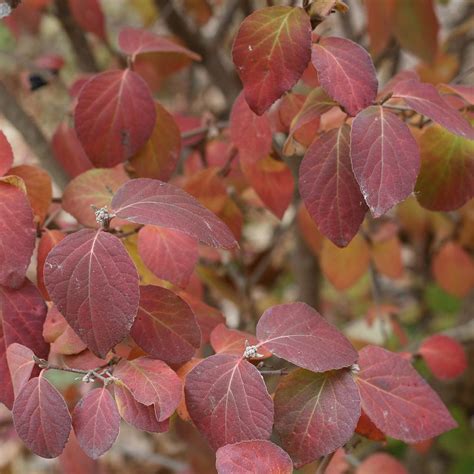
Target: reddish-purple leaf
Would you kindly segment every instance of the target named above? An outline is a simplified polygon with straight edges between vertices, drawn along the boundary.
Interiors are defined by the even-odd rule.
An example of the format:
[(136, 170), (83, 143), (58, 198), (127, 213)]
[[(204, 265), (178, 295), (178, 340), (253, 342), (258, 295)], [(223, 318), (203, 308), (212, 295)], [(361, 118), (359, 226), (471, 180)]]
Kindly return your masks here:
[(261, 440), (255, 440), (253, 441), (245, 441), (220, 447), (216, 454), (216, 467), (219, 474), (293, 474), (293, 464), (288, 454), (276, 445), (269, 441)]
[(336, 450), (348, 441), (354, 433), (360, 414), (360, 399), (357, 386), (349, 370), (334, 371), (318, 374), (302, 369), (298, 369), (281, 379), (275, 394), (275, 427), (280, 436), (284, 449), (291, 455), (296, 467), (300, 467)]
[(119, 433), (120, 425), (120, 416), (114, 399), (107, 389), (104, 387), (91, 390), (78, 402), (72, 414), (72, 421), (74, 430), (80, 446), (89, 457), (96, 459), (111, 448), (115, 441)]
[(78, 138), (82, 144), (87, 155), (94, 165), (98, 167), (111, 167), (123, 162), (134, 155), (147, 141), (151, 136), (156, 120), (156, 112), (154, 102), (147, 84), (138, 74), (129, 69), (106, 71), (91, 78), (83, 87), (80, 92), (74, 114), (75, 126)]
[(321, 85), (331, 98), (340, 103), (349, 115), (354, 116), (363, 109), (369, 106), (376, 97), (378, 85), (375, 68), (371, 59), (366, 50), (357, 44), (347, 39), (335, 37), (324, 37), (317, 43), (313, 44), (312, 61), (317, 70)]
[(140, 403), (135, 399), (127, 388), (122, 383), (115, 383), (114, 388), (115, 398), (120, 415), (127, 423), (141, 430), (149, 432), (159, 433), (167, 431), (169, 426), (169, 421), (158, 422), (153, 405), (147, 406)]
[(442, 126), (454, 134), (462, 136), (469, 139), (474, 140), (474, 129), (462, 115), (442, 98), (438, 91), (432, 84), (422, 83), (413, 79), (397, 83), (394, 87), (393, 92), (393, 98), (401, 98), (412, 108), (417, 112), (428, 117)]
[(154, 404), (158, 421), (163, 421), (171, 416), (180, 402), (182, 391), (181, 380), (173, 370), (161, 360), (153, 359), (146, 357), (142, 357), (129, 361), (123, 360), (118, 364), (114, 372), (114, 376), (120, 379), (123, 383), (130, 391), (135, 399), (140, 403), (147, 406)]
[(346, 246), (358, 231), (368, 209), (352, 170), (350, 154), (350, 128), (347, 124), (338, 129), (331, 130), (314, 141), (307, 151), (300, 167), (299, 180), (299, 186), (301, 195), (308, 211), (315, 221), (320, 231), (334, 243), (340, 247)]
[(9, 181), (0, 180), (0, 285), (8, 286), (13, 288), (17, 288), (21, 286), (24, 280), (27, 268), (30, 262), (35, 245), (36, 235), (33, 212), (27, 196), (24, 191)]
[(32, 379), (25, 385), (15, 400), (12, 412), (14, 424), (18, 435), (30, 450), (41, 457), (50, 458), (57, 457), (63, 450), (68, 439), (71, 428), (71, 418), (64, 398), (51, 383), (42, 376)]
[(207, 439), (212, 447), (216, 449), (224, 445), (252, 439), (268, 439), (271, 434), (273, 422), (273, 403), (260, 373), (251, 363), (238, 357), (226, 354), (218, 354), (210, 357), (201, 362), (187, 375), (185, 385), (185, 393), (186, 405), (192, 420), (198, 429)]
[(235, 39), (233, 47), (233, 60), (243, 84), (246, 99), (251, 109), (260, 116), (279, 98), (296, 84), (305, 70), (311, 58), (311, 25), (309, 16), (303, 9), (285, 6), (274, 6), (258, 10), (246, 18), (242, 23)]
[(418, 146), (407, 125), (400, 120), (396, 115), (379, 106), (371, 106), (359, 113), (353, 122), (351, 136), (351, 158), (353, 170), (363, 195), (374, 217), (379, 217), (408, 196), (413, 191), (420, 166), (420, 159)]
[(150, 224), (177, 230), (197, 239), (208, 245), (216, 247), (231, 248), (237, 244), (231, 232), (224, 223), (189, 194), (173, 185), (152, 179), (141, 178), (132, 180), (124, 184), (115, 195), (112, 201), (112, 209), (118, 217), (140, 224)]
[(13, 389), (15, 397), (18, 395), (22, 388), (29, 380), (33, 370), (35, 363), (33, 358), (34, 354), (32, 350), (21, 344), (15, 343), (9, 345), (6, 351), (6, 356), (11, 377)]
[(2, 176), (10, 169), (13, 164), (13, 158), (14, 160), (13, 151), (10, 144), (8, 140), (2, 131), (0, 131), (0, 176)]
[(99, 0), (69, 0), (69, 6), (74, 19), (83, 30), (93, 33), (106, 42), (107, 38), (105, 30), (105, 19), (100, 4)]
[(418, 352), (422, 356), (432, 373), (440, 379), (447, 380), (458, 377), (467, 369), (467, 358), (463, 346), (458, 342), (452, 338), (441, 334), (437, 334), (426, 339), (421, 345)]
[(359, 358), (360, 372), (357, 380), (361, 397), (363, 410), (380, 430), (388, 436), (407, 442), (412, 443), (434, 437), (457, 426), (455, 422), (438, 396), (410, 364), (410, 363), (399, 355), (375, 346), (368, 346), (360, 351)]
[(84, 229), (65, 238), (49, 253), (46, 261), (44, 274), (46, 287), (53, 301), (71, 326), (92, 352), (100, 357), (105, 357), (108, 351), (128, 334), (137, 312), (139, 300), (139, 281), (136, 268), (119, 239), (107, 232)]
[(305, 303), (289, 303), (271, 307), (265, 311), (258, 322), (256, 331), (257, 337), (265, 347), (276, 355), (297, 365), (315, 372), (323, 372), (352, 365), (357, 359), (357, 352), (346, 338), (337, 328), (330, 324), (316, 311)]
[(138, 251), (140, 256), (147, 267), (159, 278), (170, 282), (182, 288), (186, 287), (193, 272), (198, 259), (198, 243), (194, 238), (190, 237), (182, 232), (167, 228), (152, 226), (143, 226), (138, 235)]
[(194, 314), (188, 304), (172, 291), (156, 286), (140, 286), (140, 302), (137, 316), (130, 332), (131, 336), (139, 346), (153, 357), (172, 364), (181, 364), (191, 359), (200, 346), (201, 340), (201, 333)]

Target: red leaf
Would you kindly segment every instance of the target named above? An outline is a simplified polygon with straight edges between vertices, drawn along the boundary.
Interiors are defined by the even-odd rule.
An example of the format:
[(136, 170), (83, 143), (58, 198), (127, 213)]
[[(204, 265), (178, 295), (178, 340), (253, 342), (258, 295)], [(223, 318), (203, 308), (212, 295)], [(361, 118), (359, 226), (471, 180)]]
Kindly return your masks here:
[(441, 96), (437, 90), (432, 84), (423, 83), (413, 79), (397, 83), (393, 89), (393, 98), (401, 98), (412, 108), (417, 112), (428, 117), (441, 125), (454, 134), (456, 134), (472, 140), (474, 139), (474, 129), (464, 117), (455, 109), (448, 104)]
[(351, 157), (353, 170), (363, 195), (374, 217), (380, 217), (392, 207), (407, 197), (413, 190), (420, 166), (420, 160), (418, 146), (407, 126), (394, 114), (379, 106), (371, 106), (357, 115), (352, 124), (351, 141)]
[(66, 237), (49, 254), (46, 261), (44, 274), (46, 287), (53, 301), (73, 329), (93, 353), (104, 358), (108, 351), (128, 334), (137, 312), (139, 300), (139, 280), (135, 266), (118, 238), (107, 232), (84, 229)]
[(167, 431), (169, 426), (169, 421), (158, 422), (156, 418), (154, 407), (152, 405), (146, 406), (136, 401), (128, 389), (123, 384), (115, 383), (114, 388), (115, 398), (121, 417), (129, 424), (141, 430), (149, 432), (159, 433)]
[(14, 288), (19, 288), (22, 284), (35, 246), (36, 234), (36, 230), (33, 219), (33, 212), (26, 194), (14, 184), (8, 181), (0, 180), (0, 284)]
[(344, 448), (340, 448), (336, 450), (331, 460), (327, 466), (324, 474), (346, 474), (350, 471), (350, 466), (346, 458), (346, 454)]
[(300, 467), (336, 450), (348, 441), (354, 433), (360, 413), (360, 400), (357, 386), (354, 381), (350, 372), (346, 370), (329, 372), (318, 374), (302, 369), (297, 370), (282, 378), (275, 393), (275, 427), (282, 441), (282, 445), (292, 458), (296, 467)]
[(359, 358), (360, 372), (357, 380), (361, 397), (363, 410), (380, 430), (388, 436), (407, 442), (416, 442), (436, 436), (457, 426), (446, 408), (438, 396), (410, 364), (410, 363), (398, 355), (379, 347), (373, 346), (368, 346), (360, 351)]
[(331, 98), (340, 103), (349, 115), (355, 116), (363, 109), (369, 106), (376, 97), (378, 85), (375, 68), (369, 55), (366, 50), (357, 44), (347, 39), (335, 37), (324, 37), (317, 43), (313, 44), (312, 61), (317, 70), (321, 85)]
[(212, 213), (191, 196), (179, 188), (169, 184), (156, 180), (142, 178), (132, 180), (124, 184), (115, 195), (112, 202), (112, 208), (118, 217), (141, 224), (148, 224), (160, 226), (180, 231), (203, 242), (208, 245), (216, 247), (231, 248), (236, 245), (235, 239), (227, 226)]
[(72, 414), (72, 421), (74, 430), (80, 446), (89, 457), (96, 459), (111, 448), (115, 441), (119, 433), (120, 425), (120, 416), (114, 399), (107, 389), (104, 387), (91, 390), (78, 402)]
[(87, 155), (94, 165), (98, 167), (112, 167), (130, 158), (145, 144), (152, 134), (156, 119), (156, 112), (154, 102), (148, 87), (142, 78), (130, 69), (107, 71), (94, 76), (83, 86), (80, 92), (74, 114), (74, 118), (77, 135)]
[(408, 472), (401, 463), (392, 456), (388, 454), (384, 453), (375, 453), (366, 458), (356, 469), (356, 474), (379, 474), (382, 472), (385, 474), (408, 474)]
[(175, 170), (179, 160), (181, 148), (181, 132), (172, 115), (162, 106), (157, 102), (155, 102), (156, 114), (156, 123), (151, 136), (145, 145), (131, 158), (130, 162), (137, 176), (142, 177), (159, 179), (163, 181), (168, 181)]
[(140, 303), (137, 316), (130, 332), (131, 336), (139, 346), (153, 357), (171, 364), (181, 364), (191, 359), (200, 346), (201, 338), (200, 330), (193, 312), (189, 306), (178, 296), (169, 290), (155, 286), (140, 286)]
[(147, 406), (154, 404), (158, 421), (163, 421), (171, 416), (180, 402), (181, 396), (181, 381), (175, 372), (171, 369), (162, 361), (145, 357), (141, 357), (131, 361), (123, 360), (118, 364), (114, 372), (114, 376), (120, 379), (123, 383), (130, 391), (135, 399), (140, 403)]
[[(220, 324), (215, 327), (210, 336), (210, 344), (216, 353), (226, 354), (230, 354), (238, 356), (242, 356), (244, 353), (247, 340), (249, 345), (257, 345), (258, 341), (256, 337), (249, 333), (248, 333), (234, 329), (227, 328), (225, 324)], [(260, 355), (256, 358), (260, 360), (271, 357), (273, 354), (261, 345), (258, 350)]]
[(107, 38), (105, 30), (105, 19), (100, 4), (98, 0), (69, 0), (69, 6), (72, 14), (75, 20), (80, 27), (87, 32), (93, 33), (105, 42), (107, 41)]
[(13, 163), (14, 158), (12, 149), (10, 144), (8, 140), (2, 131), (0, 131), (0, 176), (3, 176), (11, 167)]
[(61, 474), (102, 474), (97, 460), (94, 460), (87, 456), (81, 448), (78, 443), (77, 437), (75, 436), (74, 431), (71, 431), (69, 438), (64, 450), (58, 458), (58, 462)]
[(375, 55), (381, 53), (387, 46), (392, 35), (393, 26), (392, 19), (394, 11), (394, 0), (390, 0), (387, 2), (380, 2), (380, 0), (364, 0), (367, 13), (367, 30), (370, 42), (370, 51)]
[(44, 266), (46, 258), (49, 253), (58, 243), (64, 239), (66, 235), (62, 232), (58, 230), (54, 230), (44, 229), (44, 230), (39, 241), (37, 253), (37, 282), (38, 288), (43, 296), (47, 300), (51, 300), (44, 284)]
[(9, 345), (6, 351), (6, 356), (11, 377), (13, 389), (15, 397), (19, 394), (22, 388), (29, 380), (35, 365), (34, 358), (33, 360), (34, 355), (33, 351), (21, 344), (15, 343)]
[(69, 127), (64, 121), (58, 127), (53, 135), (51, 144), (55, 158), (62, 166), (68, 175), (73, 178), (82, 173), (92, 168), (93, 166), (86, 154), (78, 138), (74, 128)]
[(200, 432), (204, 435), (214, 449), (237, 442), (255, 439), (268, 439), (271, 434), (273, 422), (273, 402), (268, 392), (262, 377), (256, 368), (246, 360), (227, 354), (218, 354), (207, 358), (195, 367), (186, 377), (185, 390), (186, 404), (191, 418)]
[(129, 28), (125, 28), (120, 31), (118, 40), (119, 42), (119, 46), (123, 53), (131, 56), (133, 61), (135, 60), (137, 55), (147, 53), (177, 53), (199, 62), (202, 58), (197, 54), (167, 38), (162, 36), (159, 36), (149, 31), (140, 29)]
[[(113, 195), (123, 184), (129, 180), (128, 176), (121, 165), (110, 169), (91, 169), (81, 174), (68, 183), (64, 191), (62, 199), (62, 206), (65, 211), (69, 213), (81, 224), (88, 227), (96, 228), (100, 225), (96, 222), (95, 214), (92, 206), (99, 208), (106, 207), (110, 208)], [(112, 220), (111, 227), (123, 225), (123, 221)]]
[(266, 348), (278, 356), (301, 367), (317, 372), (321, 372), (351, 366), (357, 359), (357, 353), (350, 343), (340, 331), (329, 323), (316, 311), (304, 303), (289, 303), (271, 307), (265, 311), (258, 322), (256, 331), (257, 337)]
[(216, 454), (216, 467), (219, 474), (259, 474), (264, 472), (266, 474), (293, 474), (293, 464), (288, 454), (276, 445), (269, 441), (261, 440), (255, 440), (253, 441), (245, 441), (220, 447)]
[(245, 97), (251, 109), (260, 116), (280, 97), (294, 86), (305, 70), (311, 58), (311, 25), (309, 16), (303, 9), (284, 6), (275, 6), (262, 9), (253, 13), (242, 22), (233, 45), (233, 59), (244, 86)]
[(364, 411), (361, 411), (361, 415), (358, 421), (357, 426), (355, 431), (359, 434), (366, 437), (371, 440), (376, 441), (385, 441), (386, 437), (375, 425), (365, 413)]
[(270, 120), (267, 115), (259, 116), (252, 111), (245, 100), (243, 92), (241, 93), (234, 102), (230, 117), (230, 134), (232, 141), (237, 149), (249, 159), (258, 160), (268, 155), (272, 149), (272, 133)]
[(350, 158), (350, 128), (347, 124), (338, 129), (331, 130), (314, 141), (307, 151), (300, 167), (299, 182), (300, 192), (306, 207), (316, 223), (320, 231), (339, 247), (345, 247), (357, 233), (368, 209), (353, 173)]
[(182, 232), (166, 228), (147, 225), (140, 229), (138, 236), (138, 251), (140, 256), (145, 264), (155, 275), (161, 279), (166, 280), (182, 288), (186, 287), (193, 272), (199, 256), (198, 249), (198, 242)]
[(417, 353), (422, 356), (432, 373), (438, 378), (444, 380), (455, 378), (462, 374), (467, 369), (467, 361), (466, 354), (462, 345), (452, 338), (441, 334), (437, 334), (426, 339), (421, 345)]
[(64, 398), (50, 382), (42, 376), (32, 379), (25, 385), (16, 399), (12, 410), (13, 420), (17, 434), (31, 451), (44, 458), (53, 458), (58, 456), (63, 450), (68, 439), (71, 428), (71, 418)]

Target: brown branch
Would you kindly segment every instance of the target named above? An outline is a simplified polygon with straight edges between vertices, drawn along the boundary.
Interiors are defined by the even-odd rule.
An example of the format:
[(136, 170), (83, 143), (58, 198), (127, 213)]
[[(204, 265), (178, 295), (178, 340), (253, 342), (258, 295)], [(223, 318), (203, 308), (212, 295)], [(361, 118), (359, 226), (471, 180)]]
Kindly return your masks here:
[(48, 141), (34, 120), (24, 110), (16, 99), (0, 80), (0, 109), (5, 117), (22, 135), (26, 142), (39, 159), (41, 165), (50, 175), (59, 188), (63, 189), (69, 180), (68, 176), (60, 165), (55, 159)]

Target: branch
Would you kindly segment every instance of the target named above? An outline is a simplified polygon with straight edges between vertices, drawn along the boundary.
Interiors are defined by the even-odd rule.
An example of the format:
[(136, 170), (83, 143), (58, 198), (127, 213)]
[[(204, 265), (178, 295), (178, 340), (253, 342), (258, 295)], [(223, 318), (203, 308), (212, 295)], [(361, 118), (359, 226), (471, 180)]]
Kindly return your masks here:
[(36, 123), (23, 109), (16, 99), (8, 90), (0, 80), (0, 109), (5, 117), (22, 135), (26, 142), (39, 159), (42, 166), (51, 176), (53, 180), (60, 189), (64, 189), (69, 180), (68, 176), (58, 162), (55, 160), (49, 143)]

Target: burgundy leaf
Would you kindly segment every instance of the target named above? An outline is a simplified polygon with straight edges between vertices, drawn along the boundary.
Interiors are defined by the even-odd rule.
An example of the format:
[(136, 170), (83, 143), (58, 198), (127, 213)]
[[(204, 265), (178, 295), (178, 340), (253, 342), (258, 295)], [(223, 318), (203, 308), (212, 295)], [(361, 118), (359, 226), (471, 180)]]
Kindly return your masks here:
[(271, 307), (265, 311), (258, 322), (256, 331), (257, 337), (265, 347), (276, 355), (297, 365), (315, 372), (323, 372), (352, 365), (357, 359), (357, 352), (346, 338), (337, 328), (330, 324), (316, 311), (305, 303), (289, 303)]
[(107, 71), (94, 76), (83, 86), (80, 92), (74, 114), (75, 128), (79, 139), (87, 155), (94, 165), (98, 167), (111, 167), (125, 161), (132, 156), (145, 144), (152, 134), (156, 119), (156, 112), (154, 102), (147, 84), (138, 74), (129, 69)]
[(104, 387), (91, 390), (78, 402), (73, 412), (72, 417), (73, 428), (78, 440), (80, 446), (89, 457), (96, 459), (111, 448), (115, 441), (119, 433), (120, 425), (120, 416), (114, 399), (107, 389)]
[(412, 79), (407, 81), (399, 82), (394, 86), (393, 93), (393, 98), (401, 98), (412, 108), (417, 112), (428, 117), (442, 126), (454, 134), (462, 136), (469, 139), (474, 140), (474, 129), (462, 115), (442, 98), (438, 91), (432, 84), (424, 83)]
[(255, 440), (253, 441), (245, 441), (220, 447), (216, 454), (216, 467), (219, 474), (293, 474), (293, 464), (288, 454), (276, 445), (269, 441), (261, 440)]
[(142, 357), (129, 361), (123, 360), (118, 364), (114, 372), (114, 376), (120, 379), (123, 383), (130, 391), (135, 399), (140, 403), (147, 406), (154, 404), (158, 421), (163, 421), (171, 416), (180, 402), (182, 391), (181, 380), (173, 370), (161, 360), (153, 359), (146, 357)]
[(457, 426), (455, 422), (438, 396), (410, 364), (401, 356), (376, 346), (368, 346), (360, 351), (359, 358), (360, 372), (357, 380), (361, 397), (363, 410), (380, 430), (388, 436), (410, 443), (414, 443), (434, 437)]
[(273, 6), (258, 10), (245, 18), (240, 27), (233, 46), (233, 59), (240, 77), (243, 83), (246, 100), (250, 106), (258, 115), (262, 115), (273, 103), (296, 84), (306, 68), (311, 58), (311, 26), (310, 19), (304, 9), (286, 6)]
[(139, 301), (139, 281), (136, 268), (119, 239), (107, 232), (84, 229), (66, 237), (49, 254), (46, 261), (44, 274), (46, 287), (53, 301), (73, 329), (93, 353), (103, 358), (111, 348), (119, 342), (128, 334), (137, 312)]
[(114, 388), (115, 398), (121, 417), (129, 424), (141, 430), (149, 432), (159, 433), (167, 431), (169, 426), (169, 420), (159, 422), (156, 417), (154, 408), (152, 405), (148, 406), (142, 404), (137, 401), (126, 387), (120, 383), (115, 383)]
[(15, 397), (18, 395), (22, 388), (29, 380), (35, 365), (34, 358), (33, 360), (34, 354), (32, 350), (18, 343), (14, 343), (9, 345), (6, 351), (6, 356), (11, 377), (13, 389)]
[(300, 167), (299, 180), (299, 186), (302, 198), (308, 211), (316, 223), (320, 231), (334, 243), (340, 247), (346, 246), (358, 231), (368, 209), (352, 170), (350, 154), (350, 128), (347, 124), (340, 128), (331, 130), (314, 141), (307, 151)]
[(0, 176), (2, 176), (12, 167), (13, 163), (14, 156), (13, 155), (13, 151), (10, 144), (8, 140), (2, 131), (0, 131)]
[(324, 455), (331, 453), (346, 443), (353, 436), (360, 414), (360, 399), (357, 386), (349, 370), (332, 371), (319, 374), (302, 369), (298, 369), (281, 379), (275, 394), (275, 427), (280, 436), (284, 448), (291, 456), (297, 468), (314, 461)]
[(130, 332), (131, 336), (139, 346), (153, 357), (172, 364), (181, 364), (191, 359), (200, 346), (201, 340), (201, 333), (194, 314), (189, 305), (172, 291), (156, 286), (140, 286), (140, 302), (137, 316)]
[(335, 37), (324, 37), (317, 43), (313, 44), (312, 61), (317, 70), (321, 85), (329, 96), (341, 104), (349, 115), (354, 116), (363, 109), (371, 104), (376, 97), (378, 85), (375, 68), (371, 59), (366, 50), (357, 44), (347, 39)]
[(192, 420), (198, 429), (207, 439), (212, 447), (216, 449), (227, 444), (256, 439), (268, 439), (271, 434), (273, 422), (273, 403), (260, 373), (251, 363), (238, 357), (226, 354), (218, 354), (205, 359), (199, 364), (187, 375), (185, 385), (185, 393), (186, 405)]
[(408, 196), (413, 191), (420, 166), (420, 158), (418, 146), (407, 126), (394, 114), (379, 106), (371, 106), (359, 113), (353, 122), (351, 136), (351, 157), (353, 170), (363, 195), (374, 217), (379, 217)]
[(118, 217), (140, 224), (150, 224), (175, 229), (199, 240), (208, 245), (216, 247), (231, 248), (236, 245), (236, 241), (228, 227), (210, 211), (203, 206), (194, 198), (176, 186), (153, 179), (140, 178), (132, 180), (124, 184), (115, 195), (112, 201), (112, 209)]
[(17, 288), (21, 286), (24, 280), (27, 268), (31, 259), (35, 245), (36, 235), (36, 230), (33, 218), (33, 212), (27, 196), (24, 191), (9, 181), (4, 180), (0, 180), (0, 285), (8, 286), (13, 288)]
[(53, 458), (61, 454), (67, 442), (71, 428), (71, 418), (64, 398), (50, 382), (42, 376), (32, 379), (24, 386), (15, 401), (12, 412), (15, 428), (18, 435), (29, 449), (36, 454), (45, 458)]

